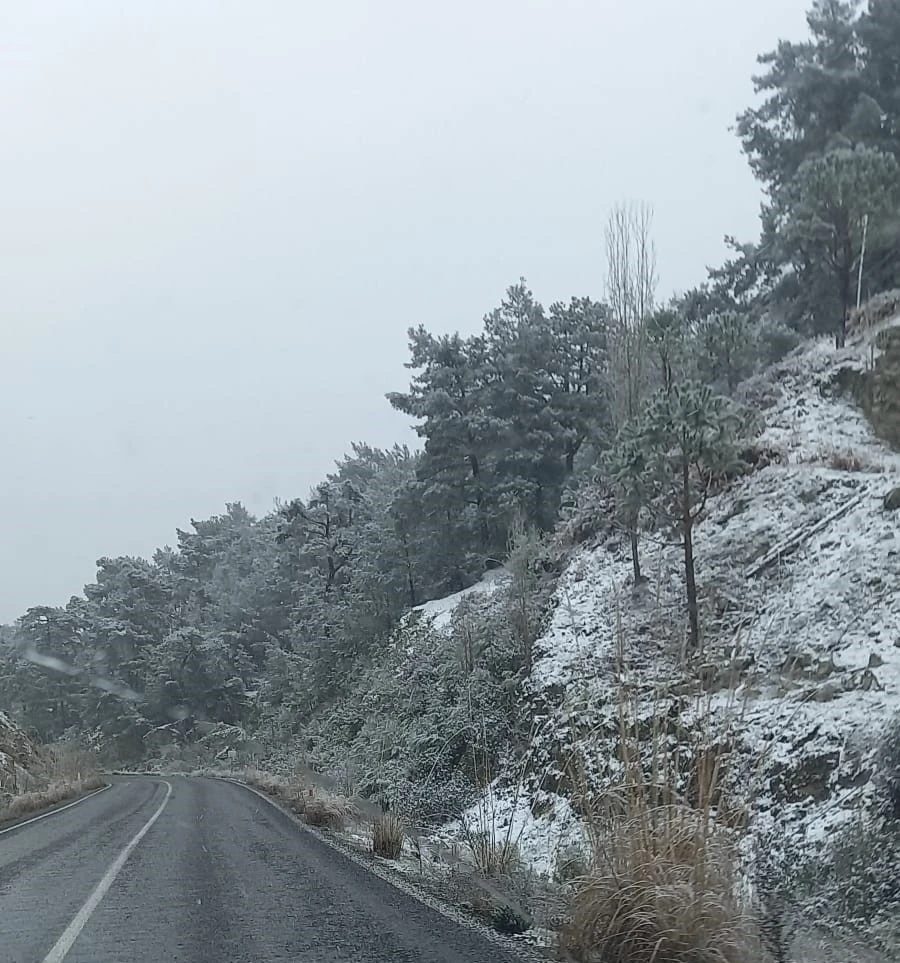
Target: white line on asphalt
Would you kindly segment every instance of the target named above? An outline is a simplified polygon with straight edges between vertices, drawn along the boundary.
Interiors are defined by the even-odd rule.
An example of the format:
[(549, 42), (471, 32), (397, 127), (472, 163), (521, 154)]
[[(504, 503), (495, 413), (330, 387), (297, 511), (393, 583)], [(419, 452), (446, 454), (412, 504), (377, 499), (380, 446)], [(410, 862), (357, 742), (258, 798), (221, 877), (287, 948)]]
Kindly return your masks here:
[(41, 963), (62, 963), (77, 938), (124, 866), (133, 851), (159, 818), (168, 803), (173, 791), (170, 783), (163, 781), (167, 788), (166, 796), (159, 807), (147, 822), (118, 855), (96, 887), (53, 947)]
[(110, 784), (108, 784), (68, 804), (23, 821), (0, 831), (0, 835), (12, 832), (39, 820), (58, 814), (77, 805), (110, 788)]

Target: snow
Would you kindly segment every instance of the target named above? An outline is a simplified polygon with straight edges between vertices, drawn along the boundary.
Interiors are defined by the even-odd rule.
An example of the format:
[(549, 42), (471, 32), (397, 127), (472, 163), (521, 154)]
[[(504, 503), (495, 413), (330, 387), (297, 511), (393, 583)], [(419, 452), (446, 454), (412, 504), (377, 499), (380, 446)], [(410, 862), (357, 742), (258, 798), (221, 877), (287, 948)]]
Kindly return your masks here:
[[(871, 756), (881, 728), (900, 708), (900, 513), (883, 510), (883, 496), (900, 483), (900, 456), (876, 439), (863, 413), (833, 391), (833, 380), (841, 366), (861, 370), (872, 361), (875, 329), (838, 353), (824, 340), (801, 348), (770, 372), (772, 402), (759, 445), (778, 454), (778, 460), (749, 474), (713, 500), (695, 531), (696, 576), (704, 598), (704, 661), (723, 678), (680, 709), (683, 721), (695, 722), (708, 711), (722, 729), (736, 733), (756, 772), (753, 796), (760, 826), (776, 816), (794, 821), (810, 842), (825, 836), (871, 793)], [(543, 764), (552, 770), (561, 754), (581, 753), (594, 779), (610, 778), (616, 768), (597, 740), (616, 725), (616, 690), (624, 682), (643, 695), (652, 714), (652, 694), (679, 681), (697, 681), (684, 667), (685, 623), (681, 545), (653, 535), (642, 540), (642, 564), (649, 582), (634, 594), (628, 539), (621, 536), (579, 551), (560, 580), (550, 626), (537, 644), (531, 695), (548, 708), (543, 731)], [(571, 811), (561, 797), (541, 821), (510, 810), (524, 852), (535, 867), (546, 871), (554, 841), (553, 818)], [(781, 768), (794, 773), (805, 761), (823, 766), (826, 790), (805, 798), (802, 778), (791, 799), (776, 798), (771, 777)], [(812, 532), (794, 551), (772, 552), (799, 533)], [(748, 576), (769, 552), (775, 562), (752, 577)]]
[(480, 581), (461, 591), (446, 597), (428, 602), (416, 607), (412, 611), (430, 619), (434, 628), (443, 631), (449, 630), (453, 614), (463, 599), (475, 595), (492, 596), (499, 587), (505, 584), (508, 577), (502, 569), (496, 569), (484, 575)]
[[(431, 838), (438, 840), (452, 840), (480, 834), (486, 835), (498, 848), (509, 846), (519, 855), (533, 872), (548, 877), (553, 875), (560, 852), (570, 847), (587, 848), (582, 824), (568, 801), (560, 797), (544, 794), (544, 798), (526, 792), (523, 787), (503, 788), (498, 781), (491, 785), (478, 802), (463, 813), (460, 819), (449, 824)], [(533, 813), (542, 801), (548, 803), (546, 813), (537, 816)]]

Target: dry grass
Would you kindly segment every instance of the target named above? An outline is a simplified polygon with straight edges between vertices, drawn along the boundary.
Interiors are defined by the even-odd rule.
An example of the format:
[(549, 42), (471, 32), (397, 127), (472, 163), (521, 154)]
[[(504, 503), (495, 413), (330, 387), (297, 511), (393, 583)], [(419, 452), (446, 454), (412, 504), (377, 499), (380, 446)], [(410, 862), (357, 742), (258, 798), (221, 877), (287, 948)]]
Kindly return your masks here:
[(476, 831), (469, 827), (464, 827), (465, 840), (476, 866), (485, 877), (497, 877), (510, 875), (521, 863), (518, 846), (505, 834), (497, 834), (490, 829), (486, 830)]
[(0, 806), (0, 821), (16, 820), (46, 810), (104, 785), (96, 755), (92, 752), (74, 744), (61, 744), (49, 748), (46, 752), (42, 752), (40, 770), (30, 776), (23, 791), (5, 795)]
[(564, 935), (566, 949), (578, 960), (617, 963), (739, 963), (757, 958), (748, 916), (736, 897), (737, 876), (730, 846), (723, 838), (709, 832), (703, 813), (675, 806), (652, 811), (645, 809), (617, 819), (593, 870), (579, 885), (572, 906), (570, 922)]
[(54, 782), (42, 790), (23, 793), (9, 798), (4, 806), (0, 807), (0, 822), (23, 818), (53, 807), (87, 792), (100, 788), (104, 783), (99, 774), (93, 774), (81, 779), (63, 782)]
[(343, 831), (349, 822), (358, 818), (359, 814), (356, 809), (346, 797), (325, 790), (319, 787), (310, 787), (300, 778), (287, 778), (253, 768), (246, 768), (241, 774), (242, 780), (260, 791), (277, 799), (286, 805), (309, 825), (338, 832)]
[(865, 466), (861, 458), (851, 451), (834, 450), (831, 454), (828, 460), (829, 465), (833, 470), (852, 472), (860, 472), (864, 470)]
[(302, 816), (306, 823), (312, 826), (339, 832), (345, 829), (348, 821), (353, 817), (354, 813), (352, 808), (347, 800), (341, 797), (310, 790), (306, 793), (300, 793), (291, 802), (291, 807)]
[(601, 795), (584, 785), (581, 801), (592, 842), (592, 861), (589, 873), (576, 882), (568, 923), (561, 936), (564, 949), (577, 960), (592, 963), (752, 963), (763, 959), (751, 914), (741, 897), (737, 830), (727, 815), (733, 808), (722, 785), (731, 741), (729, 732), (713, 733), (708, 711), (694, 733), (671, 732), (665, 700), (651, 707), (649, 722), (631, 686), (620, 647), (618, 710), (619, 783)]
[(52, 782), (76, 783), (86, 780), (92, 780), (99, 776), (99, 766), (97, 755), (93, 752), (75, 744), (62, 744), (52, 747), (49, 751), (49, 774)]
[(372, 847), (375, 854), (385, 858), (394, 860), (399, 858), (402, 852), (405, 839), (405, 828), (402, 820), (396, 813), (387, 812), (377, 816), (373, 824)]
[(287, 779), (252, 767), (248, 767), (242, 772), (242, 777), (245, 782), (270, 796), (277, 797), (290, 795), (293, 788)]

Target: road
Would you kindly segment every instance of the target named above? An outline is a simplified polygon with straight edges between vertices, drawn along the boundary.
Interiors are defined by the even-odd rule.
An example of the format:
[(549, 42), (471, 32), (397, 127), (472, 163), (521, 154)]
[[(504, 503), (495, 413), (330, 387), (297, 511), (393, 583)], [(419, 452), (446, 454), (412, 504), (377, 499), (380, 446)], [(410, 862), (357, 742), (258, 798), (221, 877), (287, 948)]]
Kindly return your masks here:
[(221, 781), (190, 778), (121, 777), (106, 790), (71, 807), (0, 834), (0, 960), (4, 963), (271, 963), (486, 963), (510, 963), (518, 959), (471, 929), (451, 921), (348, 860), (246, 788)]

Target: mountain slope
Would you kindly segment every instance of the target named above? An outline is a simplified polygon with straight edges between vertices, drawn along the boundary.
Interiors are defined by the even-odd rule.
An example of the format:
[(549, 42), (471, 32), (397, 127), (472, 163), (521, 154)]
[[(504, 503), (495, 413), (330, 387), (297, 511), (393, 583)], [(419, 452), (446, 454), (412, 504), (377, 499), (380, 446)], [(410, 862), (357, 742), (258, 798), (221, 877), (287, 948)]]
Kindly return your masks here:
[(807, 853), (875, 799), (880, 789), (876, 747), (886, 726), (900, 715), (900, 512), (886, 507), (885, 496), (900, 486), (900, 455), (876, 438), (863, 412), (840, 388), (864, 375), (878, 360), (878, 345), (900, 334), (900, 318), (862, 334), (840, 353), (824, 342), (806, 345), (744, 388), (745, 400), (764, 414), (766, 426), (756, 446), (757, 467), (714, 498), (696, 530), (695, 544), (704, 633), (702, 652), (686, 653), (682, 552), (675, 540), (649, 533), (641, 544), (647, 584), (633, 591), (627, 535), (610, 531), (575, 552), (558, 584), (550, 626), (536, 645), (528, 696), (537, 715), (526, 794), (501, 789), (519, 781), (515, 766), (489, 792), (491, 814), (538, 869), (551, 872), (569, 845), (584, 839), (573, 805), (587, 787), (600, 790), (614, 786), (621, 773), (617, 760), (622, 700), (645, 729), (661, 718), (671, 739), (703, 727), (707, 739), (726, 748), (727, 779), (757, 839), (776, 829), (789, 834), (793, 846)]

